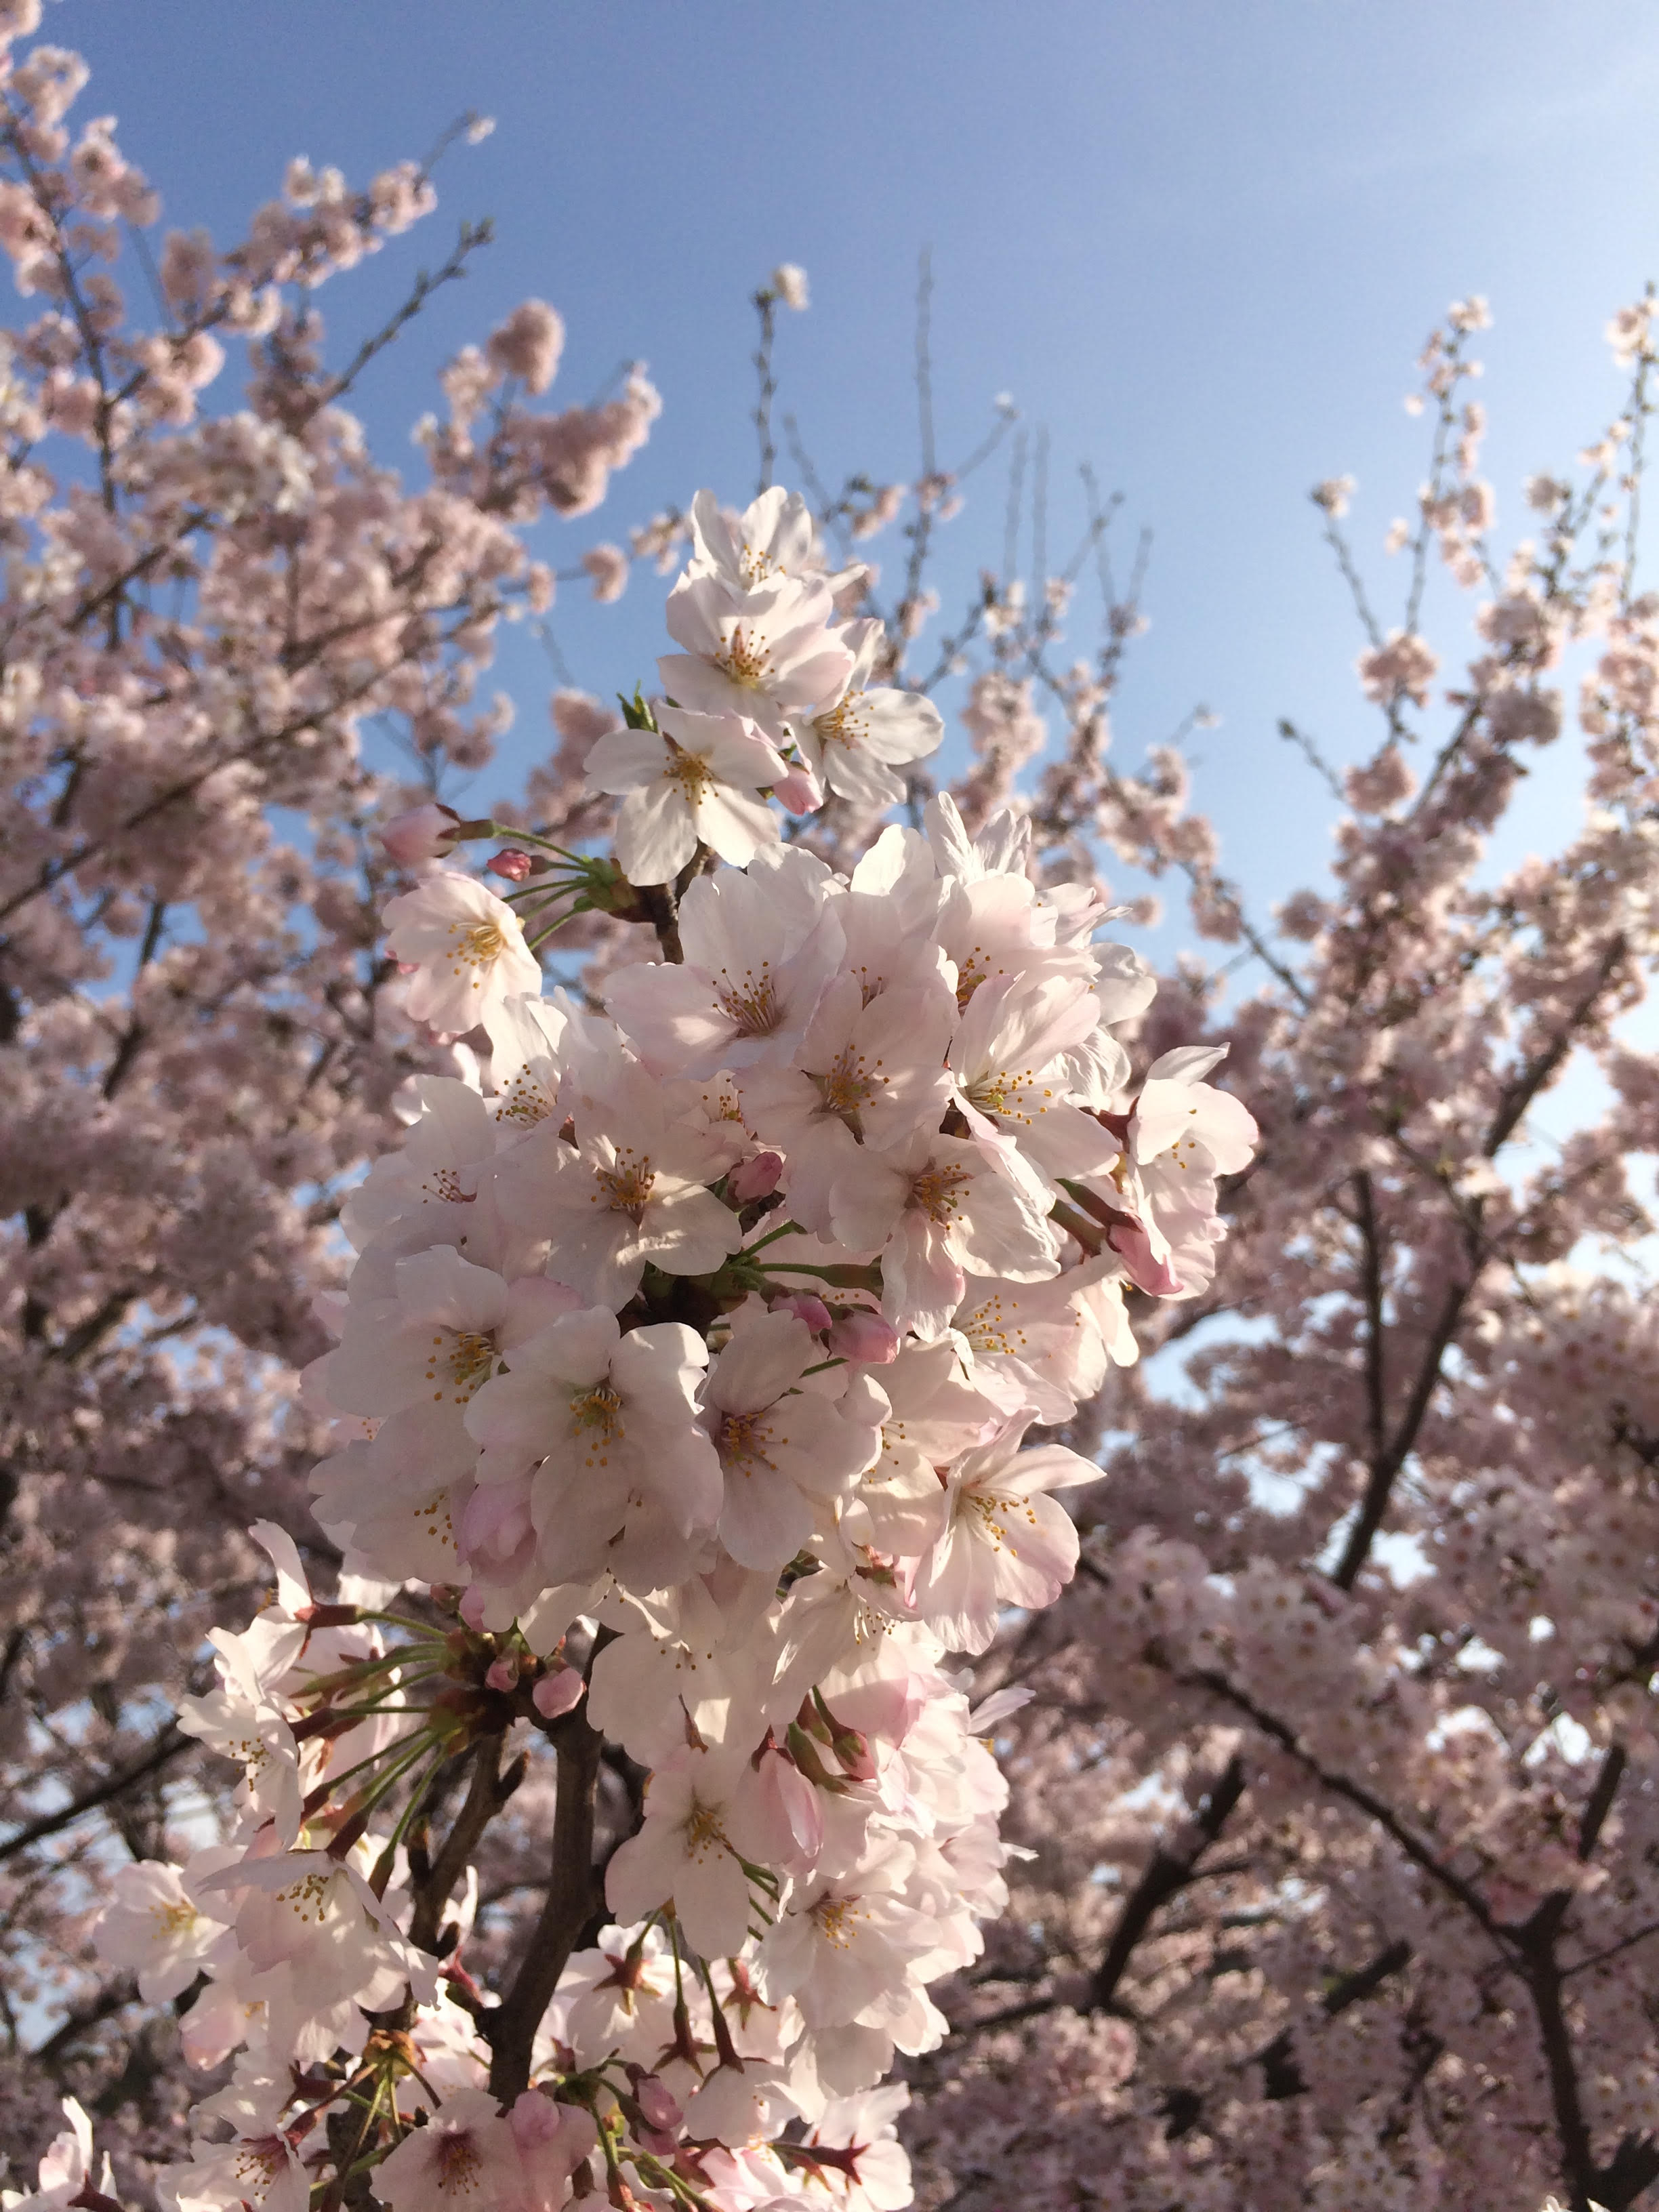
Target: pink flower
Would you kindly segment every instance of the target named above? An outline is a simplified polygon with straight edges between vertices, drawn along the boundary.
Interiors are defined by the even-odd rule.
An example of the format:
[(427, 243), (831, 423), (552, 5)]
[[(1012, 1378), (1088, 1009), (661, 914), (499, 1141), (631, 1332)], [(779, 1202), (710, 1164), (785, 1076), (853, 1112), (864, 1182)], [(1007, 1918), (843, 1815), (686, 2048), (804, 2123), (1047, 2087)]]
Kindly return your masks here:
[(844, 1316), (830, 1328), (825, 1346), (830, 1354), (854, 1364), (889, 1364), (899, 1353), (901, 1339), (890, 1322), (874, 1311), (861, 1309)]
[(522, 302), (491, 335), (485, 348), (491, 363), (501, 374), (518, 378), (532, 395), (545, 392), (555, 378), (564, 342), (564, 325), (556, 311), (542, 301), (532, 299)]
[(523, 2179), (519, 2146), (495, 2099), (483, 2089), (462, 2087), (453, 2089), (424, 2128), (412, 2129), (375, 2172), (375, 2192), (393, 2212), (477, 2212), (477, 2207), (513, 2203)]
[(401, 867), (445, 856), (453, 848), (461, 819), (451, 808), (436, 802), (428, 802), (402, 812), (383, 825), (378, 834), (389, 857)]
[(601, 603), (611, 603), (620, 599), (627, 586), (630, 568), (629, 557), (618, 546), (606, 543), (593, 546), (581, 556), (581, 564), (592, 580), (593, 599)]
[(803, 1320), (777, 1310), (735, 1322), (730, 1340), (708, 1371), (701, 1392), (704, 1419), (720, 1457), (726, 1487), (718, 1533), (727, 1551), (743, 1565), (763, 1570), (779, 1570), (795, 1556), (812, 1531), (816, 1510), (845, 1492), (876, 1455), (880, 1433), (866, 1407), (850, 1410), (797, 1389), (806, 1369), (819, 1363), (822, 1351)]
[(526, 946), (518, 915), (471, 877), (444, 871), (388, 904), (385, 915), (387, 951), (416, 970), (405, 996), (410, 1013), (438, 1030), (460, 1035), (477, 1025), (487, 1027), (511, 994), (540, 991), (541, 968)]
[(786, 773), (781, 756), (758, 730), (736, 713), (684, 713), (667, 708), (659, 712), (659, 732), (629, 728), (613, 731), (599, 739), (587, 756), (587, 774), (595, 790), (623, 798), (615, 839), (617, 857), (630, 881), (645, 885), (671, 881), (702, 843), (734, 866), (745, 864), (761, 846), (778, 837), (775, 818), (759, 795)]
[(872, 668), (885, 643), (884, 627), (878, 620), (866, 620), (848, 624), (842, 634), (855, 656), (842, 685), (791, 725), (807, 761), (837, 796), (881, 811), (902, 800), (907, 787), (894, 769), (933, 754), (943, 740), (944, 721), (937, 708), (923, 696), (870, 683)]
[(708, 1958), (734, 1954), (744, 1947), (751, 1913), (750, 1881), (741, 1860), (765, 1860), (767, 1837), (756, 1776), (745, 1758), (690, 1753), (655, 1770), (647, 1797), (644, 1825), (611, 1857), (605, 1890), (611, 1911), (623, 1921), (634, 1920), (671, 1899), (690, 1942)]
[(1380, 705), (1391, 706), (1405, 696), (1419, 707), (1426, 705), (1429, 688), (1439, 667), (1439, 659), (1420, 637), (1397, 629), (1389, 632), (1384, 645), (1360, 655), (1356, 664), (1366, 696)]
[(1018, 1432), (968, 1454), (951, 1473), (949, 1520), (916, 1582), (915, 1601), (919, 1611), (951, 1647), (975, 1653), (986, 1649), (995, 1633), (1000, 1607), (1012, 1605), (1034, 1610), (1051, 1604), (1075, 1571), (1079, 1548), (1076, 1526), (1048, 1492), (1099, 1480), (1101, 1469), (1061, 1445), (1021, 1452)]
[(884, 1153), (866, 1147), (838, 1174), (830, 1194), (830, 1212), (838, 1238), (855, 1249), (881, 1249), (884, 1312), (895, 1327), (930, 1339), (943, 1334), (963, 1294), (968, 1272), (1036, 1282), (1058, 1272), (1060, 1243), (1042, 1205), (1024, 1183), (1009, 1181), (975, 1144), (923, 1131)]
[(764, 1151), (750, 1157), (729, 1171), (725, 1186), (729, 1196), (743, 1206), (771, 1194), (777, 1187), (785, 1165), (782, 1155), (775, 1151)]
[(737, 1073), (761, 1064), (784, 1064), (794, 1054), (841, 958), (843, 942), (836, 911), (828, 895), (828, 872), (820, 861), (794, 848), (768, 847), (755, 854), (747, 872), (702, 877), (687, 889), (678, 915), (684, 962), (639, 964), (614, 973), (606, 989), (606, 1004), (648, 1066), (702, 1080), (722, 1070)]
[(580, 1674), (574, 1668), (562, 1667), (538, 1679), (532, 1691), (532, 1700), (537, 1711), (545, 1719), (550, 1720), (573, 1710), (581, 1698), (586, 1686)]
[(659, 658), (659, 669), (665, 688), (679, 706), (709, 715), (738, 714), (750, 720), (773, 742), (781, 742), (788, 719), (838, 693), (852, 674), (854, 656), (833, 628), (834, 605), (827, 586), (820, 581), (785, 581), (763, 596), (735, 593), (717, 576), (692, 574), (680, 580), (668, 602), (668, 629), (686, 651)]

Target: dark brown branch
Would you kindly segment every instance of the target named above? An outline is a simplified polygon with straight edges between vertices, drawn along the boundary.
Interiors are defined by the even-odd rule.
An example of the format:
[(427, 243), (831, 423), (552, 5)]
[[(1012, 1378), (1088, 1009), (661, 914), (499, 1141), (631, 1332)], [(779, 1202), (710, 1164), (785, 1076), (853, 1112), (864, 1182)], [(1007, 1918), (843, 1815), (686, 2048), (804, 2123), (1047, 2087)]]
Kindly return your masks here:
[(595, 1790), (605, 1741), (587, 1719), (585, 1701), (549, 1729), (557, 1748), (557, 1779), (550, 1877), (544, 1907), (515, 1979), (501, 2007), (484, 2015), (481, 2024), (493, 2045), (489, 2090), (502, 2103), (513, 2102), (528, 2086), (534, 2039), (558, 1979), (597, 1900), (593, 1857)]
[(451, 1894), (487, 1825), (503, 1802), (499, 1786), (500, 1763), (504, 1738), (499, 1733), (484, 1737), (474, 1748), (472, 1772), (467, 1795), (428, 1873), (416, 1883), (416, 1901), (410, 1929), (410, 1942), (430, 1953), (436, 1950), (442, 1918)]
[(135, 1979), (127, 1974), (100, 1990), (96, 1996), (70, 2013), (54, 2032), (29, 2054), (34, 2062), (51, 2070), (55, 2068), (70, 2052), (81, 2033), (108, 2019), (137, 1999), (138, 1993)]
[(1351, 1589), (1365, 1562), (1388, 1509), (1395, 1480), (1413, 1448), (1441, 1374), (1442, 1364), (1478, 1275), (1467, 1281), (1455, 1281), (1449, 1288), (1421, 1362), (1412, 1393), (1394, 1437), (1370, 1464), (1364, 1495), (1333, 1579), (1340, 1589)]
[(1100, 1965), (1092, 1979), (1088, 2006), (1092, 2009), (1119, 2010), (1115, 1993), (1134, 1952), (1162, 1906), (1191, 1884), (1200, 1856), (1215, 1843), (1245, 1792), (1245, 1775), (1242, 1761), (1235, 1753), (1201, 1798), (1197, 1816), (1186, 1835), (1173, 1847), (1157, 1849), (1125, 1902)]
[(653, 927), (665, 962), (678, 964), (684, 961), (678, 920), (678, 903), (671, 885), (659, 884), (636, 887), (636, 896)]
[(1357, 1218), (1361, 1237), (1361, 1278), (1366, 1328), (1364, 1348), (1367, 1424), (1371, 1460), (1374, 1465), (1384, 1453), (1387, 1431), (1386, 1375), (1383, 1336), (1382, 1261), (1372, 1179), (1368, 1170), (1361, 1170), (1353, 1177)]
[(70, 1826), (88, 1813), (109, 1802), (128, 1789), (157, 1773), (193, 1741), (181, 1733), (170, 1720), (146, 1756), (141, 1760), (87, 1790), (64, 1807), (29, 1822), (0, 1843), (0, 1862), (9, 1858)]
[(343, 398), (373, 358), (390, 345), (439, 288), (465, 275), (465, 264), (474, 251), (493, 241), (493, 226), (487, 217), (477, 222), (464, 222), (449, 258), (434, 274), (421, 269), (410, 294), (382, 327), (362, 343), (349, 365), (321, 389), (307, 412), (313, 414)]
[(1571, 1048), (1582, 1024), (1587, 1020), (1626, 952), (1626, 942), (1621, 933), (1609, 941), (1591, 982), (1547, 1048), (1518, 1071), (1504, 1091), (1482, 1147), (1486, 1158), (1492, 1158), (1512, 1133), (1534, 1099), (1555, 1075)]
[(1587, 1863), (1595, 1851), (1627, 1765), (1627, 1755), (1622, 1745), (1616, 1742), (1609, 1747), (1581, 1821), (1577, 1853), (1581, 1863)]
[[(1413, 1955), (1411, 1946), (1401, 1938), (1393, 1942), (1364, 1966), (1337, 1981), (1320, 1997), (1321, 2008), (1328, 2018), (1336, 2018), (1352, 2005), (1369, 1997), (1409, 1964)], [(1269, 2100), (1278, 2100), (1305, 2094), (1307, 2086), (1296, 2059), (1293, 2033), (1286, 2027), (1263, 2048), (1253, 2062), (1263, 2069), (1265, 2092)]]
[(1385, 1831), (1409, 1859), (1467, 1910), (1486, 1934), (1501, 1944), (1509, 1932), (1500, 1927), (1478, 1890), (1437, 1856), (1426, 1841), (1417, 1836), (1382, 1799), (1364, 1785), (1325, 1767), (1300, 1741), (1291, 1727), (1259, 1705), (1250, 1695), (1212, 1670), (1178, 1678), (1188, 1686), (1202, 1686), (1246, 1717), (1328, 1790), (1365, 1814)]

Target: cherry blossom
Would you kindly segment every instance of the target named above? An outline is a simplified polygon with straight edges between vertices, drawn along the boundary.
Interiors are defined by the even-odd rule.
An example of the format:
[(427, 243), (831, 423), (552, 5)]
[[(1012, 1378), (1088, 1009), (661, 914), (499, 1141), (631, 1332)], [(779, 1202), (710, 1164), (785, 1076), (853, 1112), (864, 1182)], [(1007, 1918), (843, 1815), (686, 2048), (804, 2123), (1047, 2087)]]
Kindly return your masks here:
[(539, 987), (539, 968), (526, 945), (519, 916), (471, 877), (442, 871), (391, 902), (386, 910), (388, 949), (395, 958), (416, 971), (407, 1000), (410, 1013), (434, 1029), (459, 1034), (490, 1022), (507, 997)]
[[(672, 571), (665, 704), (555, 701), (556, 749), (497, 822), (447, 804), (511, 716), (478, 689), (495, 628), (551, 600), (528, 528), (592, 509), (657, 410), (641, 371), (600, 406), (538, 413), (564, 340), (556, 313), (531, 301), (449, 361), (406, 486), (369, 453), (317, 295), (429, 211), (432, 174), (402, 163), (367, 185), (299, 162), (239, 244), (161, 240), (155, 329), (121, 300), (125, 232), (157, 210), (107, 120), (68, 125), (82, 66), (37, 46), (9, 77), (0, 234), (33, 315), (4, 362), (13, 628), (0, 718), (19, 763), (3, 893), (15, 1356), (9, 1375), (7, 1966), (31, 1993), (3, 2063), (24, 2153), (51, 2140), (69, 2081), (108, 2131), (112, 2172), (76, 2105), (27, 2203), (449, 2203), (897, 2206), (924, 2202), (1298, 2206), (1637, 2204), (1654, 2184), (1649, 1971), (1655, 1401), (1642, 1244), (1656, 1085), (1632, 1015), (1650, 969), (1659, 614), (1631, 565), (1652, 361), (1650, 301), (1613, 316), (1625, 398), (1505, 552), (1471, 381), (1485, 302), (1457, 302), (1420, 360), (1432, 451), (1395, 614), (1358, 605), (1375, 746), (1303, 739), (1340, 805), (1329, 876), (1265, 923), (1228, 878), (1176, 748), (1129, 763), (1113, 696), (1141, 611), (1106, 572), (1103, 642), (1075, 653), (1082, 571), (978, 584), (933, 676), (928, 561), (957, 486), (933, 455), (911, 484), (694, 506), (611, 536)], [(1492, 851), (1524, 768), (1572, 725), (1591, 804), (1540, 860)], [(1148, 908), (1105, 865), (1187, 884), (1197, 945), (1159, 978), (1129, 945)], [(1422, 635), (1429, 564), (1471, 594), (1468, 667)], [(902, 518), (913, 557), (897, 586), (826, 552)], [(969, 751), (951, 792), (915, 765), (944, 758), (934, 684)], [(624, 556), (603, 543), (561, 567), (614, 597)], [(371, 766), (388, 717), (421, 766), (404, 786)], [(1346, 576), (1346, 479), (1315, 495)], [(763, 324), (805, 293), (788, 265), (755, 295)]]
[(775, 819), (757, 796), (784, 776), (785, 763), (755, 725), (736, 712), (684, 712), (665, 707), (659, 711), (656, 727), (621, 729), (600, 738), (588, 754), (588, 773), (595, 788), (624, 797), (617, 830), (618, 860), (631, 879), (641, 884), (668, 883), (693, 857), (700, 842), (734, 866), (746, 863), (762, 844), (777, 836)]

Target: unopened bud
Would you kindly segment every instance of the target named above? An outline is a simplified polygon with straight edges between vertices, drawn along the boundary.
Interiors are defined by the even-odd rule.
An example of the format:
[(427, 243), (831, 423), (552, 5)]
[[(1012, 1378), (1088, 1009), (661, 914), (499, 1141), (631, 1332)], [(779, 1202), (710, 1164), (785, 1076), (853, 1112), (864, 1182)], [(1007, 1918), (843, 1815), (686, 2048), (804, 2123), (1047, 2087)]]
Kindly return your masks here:
[(495, 1660), (487, 1671), (484, 1679), (486, 1687), (504, 1693), (512, 1692), (517, 1686), (519, 1670), (514, 1657), (505, 1656)]
[(522, 883), (535, 871), (537, 864), (532, 856), (517, 848), (507, 848), (495, 854), (485, 865), (487, 872), (516, 883)]
[(781, 1153), (768, 1150), (741, 1162), (729, 1171), (726, 1180), (726, 1193), (741, 1206), (770, 1194), (778, 1186), (785, 1163)]
[(879, 1315), (865, 1308), (848, 1313), (834, 1324), (827, 1340), (831, 1353), (854, 1364), (889, 1364), (896, 1358), (901, 1344), (896, 1330)]
[(805, 310), (809, 304), (809, 289), (806, 273), (800, 265), (790, 263), (778, 264), (771, 276), (771, 288), (786, 307), (797, 313)]
[(800, 816), (817, 811), (823, 805), (823, 788), (815, 772), (805, 763), (796, 763), (772, 787), (774, 794), (791, 815)]
[(684, 2112), (659, 2076), (647, 2074), (639, 2076), (635, 2084), (635, 2099), (648, 2124), (654, 2129), (667, 2132), (678, 2130), (684, 2123)]
[(552, 1720), (573, 1710), (580, 1701), (585, 1688), (584, 1678), (576, 1668), (566, 1667), (544, 1675), (536, 1683), (532, 1692), (532, 1702), (543, 1718)]
[(862, 1782), (874, 1781), (878, 1771), (864, 1733), (839, 1718), (829, 1706), (819, 1689), (814, 1686), (811, 1701), (820, 1725), (812, 1732), (821, 1735), (827, 1730), (829, 1743), (842, 1767), (851, 1779)]
[(437, 802), (428, 802), (400, 813), (381, 827), (378, 836), (389, 857), (401, 867), (442, 857), (451, 850), (462, 823), (459, 817), (449, 807)]
[(825, 1767), (816, 1747), (804, 1728), (797, 1722), (791, 1722), (787, 1731), (787, 1747), (794, 1765), (813, 1786), (833, 1795), (844, 1795), (848, 1785), (842, 1778), (831, 1775)]
[(877, 1778), (878, 1769), (864, 1733), (855, 1729), (841, 1727), (832, 1735), (831, 1747), (839, 1763), (850, 1779), (860, 1782), (872, 1782)]
[(813, 1334), (821, 1334), (831, 1328), (834, 1319), (828, 1308), (820, 1298), (811, 1293), (796, 1292), (777, 1302), (771, 1310), (792, 1313), (804, 1322)]

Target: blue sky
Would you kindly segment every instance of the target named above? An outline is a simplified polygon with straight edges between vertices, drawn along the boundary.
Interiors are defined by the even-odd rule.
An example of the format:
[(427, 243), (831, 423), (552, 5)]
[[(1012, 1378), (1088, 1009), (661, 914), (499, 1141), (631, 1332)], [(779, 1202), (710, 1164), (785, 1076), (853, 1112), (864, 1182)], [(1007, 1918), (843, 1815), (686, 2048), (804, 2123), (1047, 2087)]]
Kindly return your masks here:
[[(1304, 495), (1316, 478), (1348, 470), (1361, 483), (1352, 527), (1385, 605), (1391, 572), (1380, 541), (1422, 475), (1425, 431), (1401, 410), (1417, 346), (1451, 297), (1488, 294), (1498, 325), (1482, 341), (1502, 539), (1520, 526), (1519, 480), (1569, 460), (1619, 404), (1601, 325), (1659, 266), (1659, 15), (1642, 0), (893, 0), (883, 6), (768, 8), (739, 0), (56, 0), (46, 29), (94, 64), (82, 112), (117, 113), (123, 145), (164, 191), (168, 222), (206, 224), (226, 243), (296, 151), (357, 177), (427, 144), (467, 106), (497, 118), (494, 137), (446, 161), (439, 216), (319, 301), (347, 345), (443, 250), (459, 216), (491, 214), (499, 243), (364, 386), (360, 404), (384, 458), (398, 460), (441, 359), (529, 292), (553, 301), (570, 332), (556, 398), (586, 398), (629, 356), (644, 356), (667, 403), (655, 436), (593, 522), (549, 530), (556, 560), (707, 483), (735, 497), (753, 483), (750, 289), (782, 258), (808, 268), (814, 306), (781, 330), (782, 388), (824, 477), (914, 474), (913, 295), (918, 250), (932, 249), (939, 440), (946, 461), (971, 447), (1003, 390), (1052, 437), (1055, 544), (1081, 517), (1071, 486), (1085, 457), (1155, 535), (1148, 635), (1136, 648), (1117, 715), (1119, 753), (1130, 763), (1202, 701), (1223, 722), (1194, 740), (1200, 793), (1223, 830), (1228, 863), (1262, 905), (1320, 871), (1329, 800), (1273, 732), (1288, 713), (1346, 760), (1372, 742), (1350, 671), (1358, 642)], [(663, 646), (658, 581), (642, 574), (616, 610), (561, 599), (556, 635), (579, 678), (598, 690), (631, 685)], [(507, 790), (544, 739), (545, 665), (518, 635), (501, 662), (521, 720), (476, 799)], [(1002, 482), (984, 473), (939, 574), (948, 609), (1001, 546)], [(1566, 792), (1567, 763), (1529, 793), (1524, 843)]]

